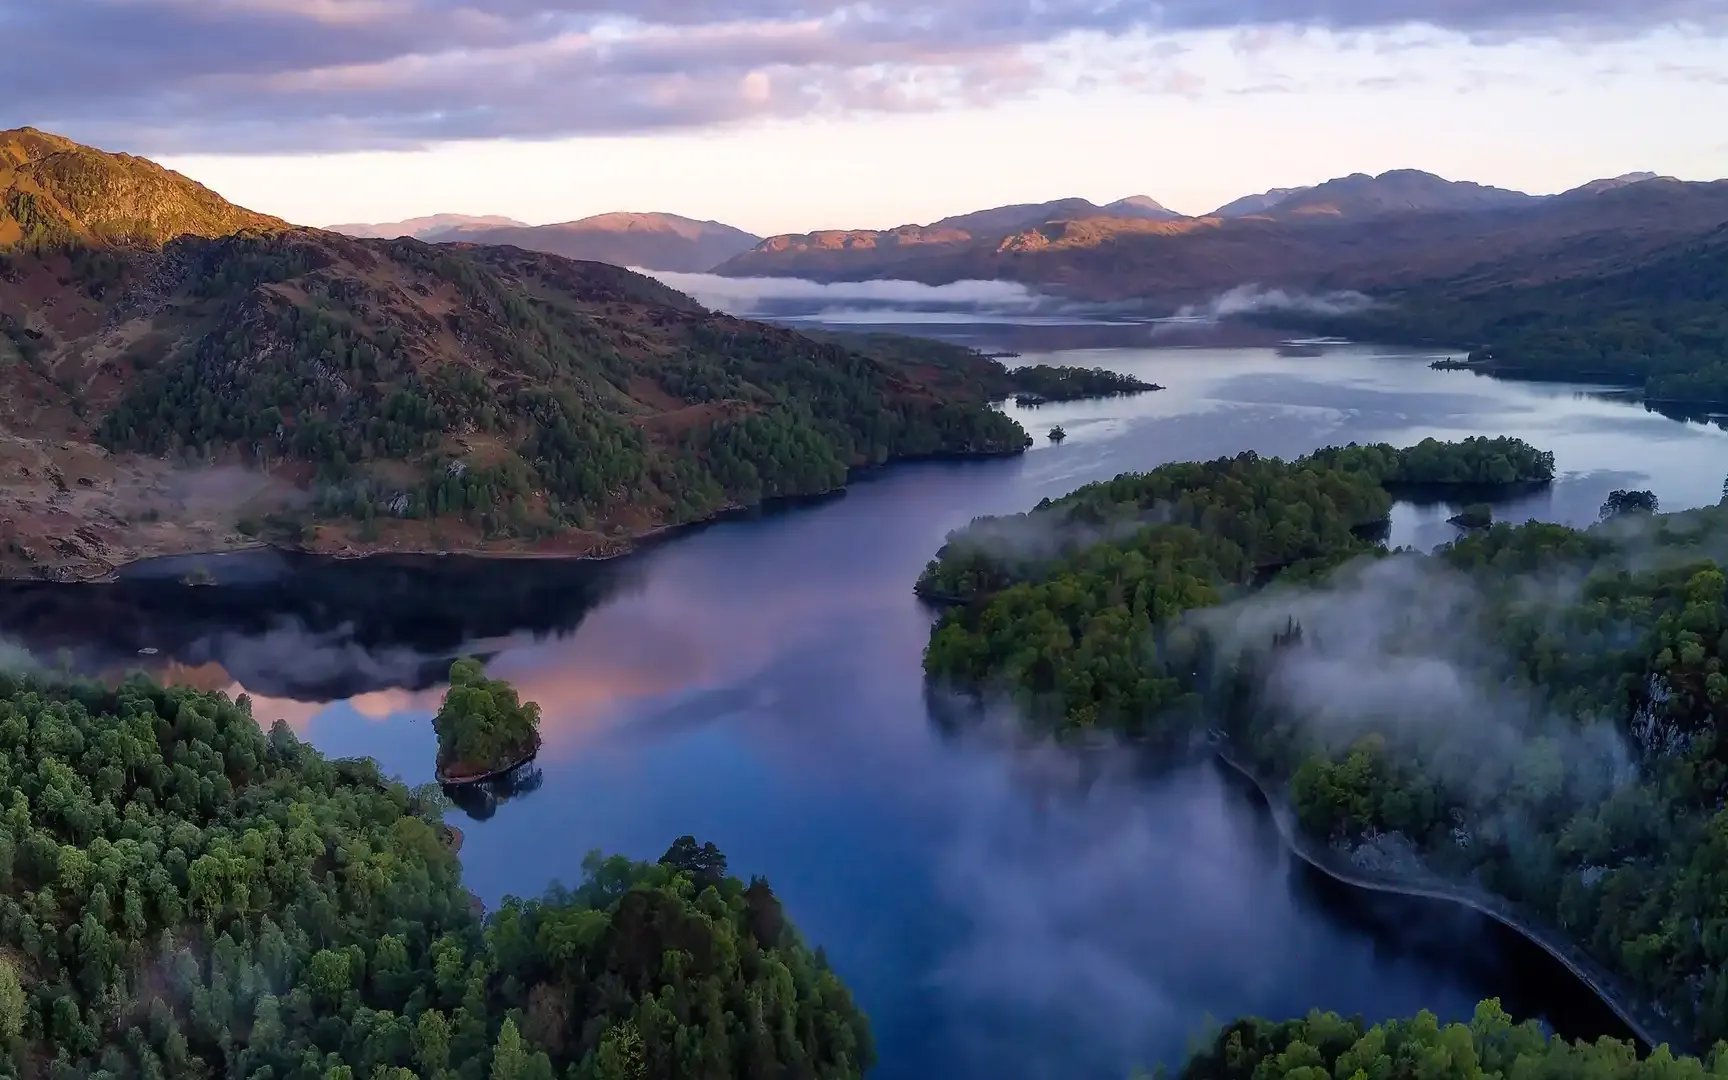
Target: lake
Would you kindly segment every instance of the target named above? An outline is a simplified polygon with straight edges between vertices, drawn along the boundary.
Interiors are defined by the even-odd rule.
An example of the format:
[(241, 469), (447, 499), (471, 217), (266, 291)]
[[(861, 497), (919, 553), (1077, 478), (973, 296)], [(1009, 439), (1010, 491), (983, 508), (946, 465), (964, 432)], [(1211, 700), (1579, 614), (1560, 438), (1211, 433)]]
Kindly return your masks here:
[[(545, 710), (539, 770), (519, 790), (451, 815), (468, 834), (461, 856), (471, 887), (489, 904), (576, 878), (590, 848), (654, 859), (681, 833), (716, 842), (737, 874), (768, 876), (807, 938), (822, 947), (871, 1016), (880, 1048), (879, 1078), (1124, 1079), (1133, 1066), (1177, 1062), (1210, 1021), (1249, 1012), (1287, 1018), (1317, 1006), (1376, 1018), (1428, 1009), (1465, 1018), (1478, 998), (1499, 994), (1515, 1013), (1541, 1015), (1570, 1035), (1620, 1032), (1607, 1012), (1538, 951), (1482, 919), (1448, 907), (1353, 893), (1293, 864), (1256, 799), (1208, 763), (1161, 770), (1124, 751), (1080, 758), (984, 732), (954, 733), (931, 721), (919, 663), (931, 618), (910, 587), (947, 532), (979, 514), (1012, 512), (1117, 472), (1250, 450), (1289, 457), (1328, 443), (1514, 434), (1555, 452), (1560, 476), (1550, 489), (1500, 508), (1500, 516), (1587, 523), (1611, 488), (1652, 488), (1668, 510), (1717, 501), (1728, 465), (1728, 431), (1667, 419), (1605, 389), (1555, 384), (1518, 384), (1429, 369), (1423, 354), (1351, 346), (1314, 358), (1280, 358), (1270, 349), (1107, 349), (1025, 358), (1112, 367), (1170, 387), (1134, 398), (1015, 409), (1039, 443), (1017, 460), (902, 465), (867, 476), (842, 497), (707, 528), (614, 563), (323, 563), (254, 554), (220, 563), (216, 587), (180, 587), (169, 567), (104, 586), (0, 585), (0, 634), (43, 657), (65, 647), (88, 669), (150, 661), (180, 681), (250, 693), (260, 719), (282, 718), (328, 754), (370, 756), (411, 784), (432, 779), (435, 740), (429, 723), (450, 658), (473, 651)], [(1391, 542), (1427, 547), (1453, 537), (1449, 507), (1397, 506)], [(1060, 423), (1069, 438), (1052, 446), (1043, 433)]]

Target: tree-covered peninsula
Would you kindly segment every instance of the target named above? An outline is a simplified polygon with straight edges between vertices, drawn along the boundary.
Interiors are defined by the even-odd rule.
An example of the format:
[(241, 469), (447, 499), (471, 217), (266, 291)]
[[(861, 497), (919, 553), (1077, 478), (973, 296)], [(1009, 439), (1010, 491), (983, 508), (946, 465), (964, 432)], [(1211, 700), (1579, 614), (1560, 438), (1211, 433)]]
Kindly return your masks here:
[[(1014, 703), (1033, 723), (1070, 733), (1104, 730), (1184, 746), (1211, 728), (1276, 797), (1289, 799), (1308, 842), (1360, 875), (1431, 885), (1444, 894), (1477, 899), (1583, 954), (1621, 1005), (1701, 1048), (1728, 1034), (1728, 749), (1715, 718), (1728, 699), (1728, 593), (1720, 554), (1728, 549), (1728, 505), (1675, 514), (1615, 513), (1587, 531), (1539, 523), (1481, 528), (1432, 555), (1386, 552), (1360, 528), (1385, 514), (1384, 469), (1343, 468), (1362, 454), (1324, 452), (1290, 463), (1252, 457), (1171, 466), (1090, 486), (1017, 518), (983, 520), (953, 536), (921, 581), (921, 590), (953, 601), (934, 626), (924, 661), (934, 683)], [(1455, 444), (1461, 461), (1480, 460), (1480, 447)]]
[(440, 781), (449, 784), (472, 783), (507, 771), (531, 758), (540, 749), (540, 708), (537, 702), (521, 702), (515, 688), (505, 681), (488, 679), (479, 660), (467, 657), (451, 664), (450, 684), (432, 721), (438, 739), (437, 774)]
[(130, 680), (115, 688), (0, 674), (0, 1004), (0, 1072), (44, 1080), (243, 1077), (255, 1080), (648, 1080), (655, 1078), (861, 1077), (874, 1060), (868, 1027), (835, 974), (799, 938), (766, 880), (730, 877), (720, 853), (684, 837), (656, 864), (590, 855), (582, 883), (532, 900), (509, 899), (486, 917), (463, 885), (435, 788), (411, 790), (381, 777), (374, 762), (326, 760), (278, 721), (267, 733), (251, 716), (247, 700)]

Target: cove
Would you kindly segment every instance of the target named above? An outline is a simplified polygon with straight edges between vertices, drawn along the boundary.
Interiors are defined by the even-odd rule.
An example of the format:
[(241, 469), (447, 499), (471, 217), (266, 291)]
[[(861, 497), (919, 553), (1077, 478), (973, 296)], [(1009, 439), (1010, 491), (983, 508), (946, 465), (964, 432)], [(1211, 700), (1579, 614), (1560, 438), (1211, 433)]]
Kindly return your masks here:
[[(1651, 487), (1668, 509), (1715, 501), (1728, 466), (1728, 435), (1713, 425), (1672, 421), (1599, 387), (1513, 384), (1427, 368), (1427, 356), (1371, 348), (1284, 359), (1265, 349), (1114, 350), (1024, 359), (1109, 366), (1170, 388), (1140, 397), (1019, 409), (1038, 445), (1012, 461), (908, 464), (868, 476), (835, 500), (713, 526), (609, 564), (481, 562), (453, 559), (335, 564), (268, 556), (213, 568), (222, 584), (189, 590), (169, 576), (81, 586), (0, 585), (0, 635), (46, 659), (65, 648), (76, 666), (109, 670), (149, 660), (175, 679), (251, 693), (259, 717), (282, 717), (328, 753), (369, 755), (412, 784), (433, 779), (435, 744), (430, 721), (451, 657), (474, 651), (544, 708), (544, 747), (528, 773), (452, 813), (470, 883), (488, 905), (576, 877), (583, 853), (597, 847), (653, 858), (683, 832), (718, 844), (737, 872), (767, 875), (812, 943), (821, 945), (872, 1017), (882, 1056), (876, 1077), (1124, 1078), (1133, 1066), (1176, 1061), (1208, 1022), (1247, 1013), (1286, 1017), (1322, 1007), (1379, 1018), (1427, 1009), (1464, 1018), (1480, 996), (1499, 995), (1516, 1015), (1540, 1015), (1568, 1034), (1622, 1033), (1613, 1016), (1547, 956), (1505, 929), (1454, 905), (1348, 890), (1290, 857), (1262, 803), (1209, 762), (1160, 766), (1125, 752), (1084, 757), (933, 724), (924, 699), (919, 660), (931, 617), (910, 586), (947, 531), (982, 513), (1006, 513), (1124, 470), (1242, 451), (1294, 456), (1328, 443), (1510, 434), (1556, 452), (1560, 478), (1495, 509), (1501, 519), (1590, 520), (1609, 489)], [(1452, 537), (1448, 506), (1398, 506), (1391, 542), (1426, 546)], [(1042, 434), (1059, 423), (1069, 438), (1051, 447)]]

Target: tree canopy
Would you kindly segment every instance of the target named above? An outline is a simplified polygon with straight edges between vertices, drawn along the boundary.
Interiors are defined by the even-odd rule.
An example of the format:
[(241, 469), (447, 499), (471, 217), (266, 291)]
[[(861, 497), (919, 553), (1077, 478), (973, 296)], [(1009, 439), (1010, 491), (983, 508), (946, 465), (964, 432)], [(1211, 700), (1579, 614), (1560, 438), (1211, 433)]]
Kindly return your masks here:
[(438, 738), (438, 768), (440, 777), (452, 783), (505, 770), (532, 755), (540, 746), (540, 708), (537, 702), (520, 702), (515, 688), (505, 681), (486, 679), (480, 660), (466, 657), (451, 664), (450, 684), (432, 721)]
[(0, 1072), (55, 1080), (234, 1076), (257, 1080), (643, 1080), (654, 1077), (859, 1078), (874, 1059), (867, 1025), (836, 976), (798, 937), (766, 881), (725, 876), (723, 857), (705, 847), (701, 870), (592, 854), (574, 891), (554, 885), (540, 900), (508, 899), (487, 918), (463, 885), (435, 788), (411, 790), (381, 777), (373, 761), (328, 761), (278, 721), (267, 733), (251, 718), (248, 699), (162, 687), (137, 676), (116, 688), (0, 674), (0, 978)]
[[(1185, 748), (1207, 729), (1222, 730), (1236, 755), (1290, 801), (1306, 834), (1351, 867), (1482, 896), (1530, 926), (1577, 946), (1623, 999), (1704, 1047), (1728, 1031), (1728, 746), (1716, 718), (1728, 701), (1727, 505), (1666, 515), (1621, 492), (1628, 511), (1587, 530), (1537, 523), (1481, 527), (1432, 555), (1385, 552), (1360, 529), (1383, 514), (1390, 458), (1377, 448), (1346, 448), (1287, 463), (1245, 455), (1212, 463), (1175, 465), (1090, 486), (1015, 518), (981, 520), (953, 535), (920, 581), (920, 592), (951, 602), (932, 629), (924, 664), (934, 683), (1013, 701), (1031, 722), (1068, 734), (1101, 728)], [(1487, 461), (1480, 442), (1458, 454)], [(1478, 470), (1435, 470), (1470, 481)]]
[(1302, 1019), (1277, 1022), (1248, 1017), (1223, 1026), (1174, 1076), (1180, 1080), (1705, 1080), (1728, 1077), (1728, 1054), (1709, 1063), (1688, 1057), (1677, 1058), (1665, 1048), (1640, 1060), (1633, 1046), (1610, 1038), (1588, 1044), (1547, 1037), (1535, 1022), (1514, 1023), (1496, 999), (1481, 1003), (1468, 1023), (1441, 1024), (1431, 1012), (1420, 1012), (1416, 1017), (1368, 1026), (1359, 1018), (1347, 1019), (1333, 1013), (1314, 1012)]

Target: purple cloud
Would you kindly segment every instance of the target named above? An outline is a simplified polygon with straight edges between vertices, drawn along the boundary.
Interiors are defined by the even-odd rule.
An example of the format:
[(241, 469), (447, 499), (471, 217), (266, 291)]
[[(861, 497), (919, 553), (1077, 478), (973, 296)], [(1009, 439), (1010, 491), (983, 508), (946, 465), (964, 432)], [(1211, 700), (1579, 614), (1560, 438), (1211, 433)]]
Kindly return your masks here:
[[(8, 41), (8, 63), (0, 69), (0, 124), (34, 124), (121, 148), (154, 153), (411, 147), (442, 140), (497, 137), (530, 138), (711, 126), (741, 119), (861, 111), (922, 110), (1022, 93), (1039, 85), (1045, 74), (1033, 50), (1077, 32), (1113, 37), (1285, 26), (1353, 31), (1421, 24), (1487, 38), (1573, 34), (1628, 36), (1677, 22), (1720, 32), (1725, 20), (1719, 0), (1179, 0), (1160, 5), (1139, 0), (279, 0), (0, 0), (0, 34)], [(1171, 92), (1193, 92), (1195, 76), (1173, 69), (1147, 84)]]

